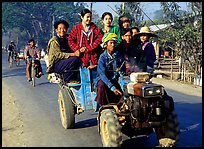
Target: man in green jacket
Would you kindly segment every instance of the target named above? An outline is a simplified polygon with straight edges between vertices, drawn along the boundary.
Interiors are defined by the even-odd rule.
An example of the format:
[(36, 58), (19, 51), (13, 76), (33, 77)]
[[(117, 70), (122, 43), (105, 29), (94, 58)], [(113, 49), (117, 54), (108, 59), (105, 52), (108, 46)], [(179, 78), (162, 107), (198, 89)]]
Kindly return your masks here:
[(64, 79), (65, 83), (67, 83), (73, 80), (78, 81), (79, 81), (79, 71), (75, 71), (78, 70), (80, 65), (81, 65), (81, 62), (79, 58), (80, 54), (80, 52), (79, 50), (74, 52), (69, 48), (68, 41), (67, 28), (68, 30), (69, 24), (64, 20), (60, 20), (56, 22), (55, 21), (54, 27), (56, 31), (57, 35), (51, 38), (48, 43), (48, 49), (47, 47), (48, 56), (48, 60), (49, 66), (48, 64), (47, 71), (48, 73), (52, 73), (54, 72), (59, 74), (63, 74)]

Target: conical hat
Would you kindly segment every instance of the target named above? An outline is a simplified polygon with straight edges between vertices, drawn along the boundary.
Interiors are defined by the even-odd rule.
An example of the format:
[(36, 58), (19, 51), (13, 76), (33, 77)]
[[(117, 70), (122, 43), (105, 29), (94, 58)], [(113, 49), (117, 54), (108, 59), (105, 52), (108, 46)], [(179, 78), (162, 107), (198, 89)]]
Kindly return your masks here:
[(145, 26), (141, 28), (139, 33), (137, 35), (139, 36), (147, 34), (152, 37), (156, 37), (157, 35), (155, 33), (151, 32), (150, 28), (146, 26)]

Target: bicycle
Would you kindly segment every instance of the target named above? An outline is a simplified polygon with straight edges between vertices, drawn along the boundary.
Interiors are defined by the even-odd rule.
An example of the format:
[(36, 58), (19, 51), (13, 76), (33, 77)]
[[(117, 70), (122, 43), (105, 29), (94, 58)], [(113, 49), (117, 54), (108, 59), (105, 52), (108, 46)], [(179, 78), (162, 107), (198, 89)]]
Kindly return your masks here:
[(17, 63), (16, 64), (16, 66), (19, 66), (19, 62), (17, 58), (17, 53), (16, 53), (13, 51), (12, 50), (9, 56), (9, 68), (12, 68), (13, 66), (13, 62)]
[(13, 53), (15, 52), (11, 51), (8, 53), (10, 53), (9, 56), (9, 67), (10, 69), (13, 65)]
[(38, 69), (37, 65), (35, 64), (35, 60), (40, 60), (38, 58), (32, 57), (27, 59), (30, 61), (31, 61), (31, 83), (34, 88), (36, 84), (36, 82), (35, 78), (38, 71), (37, 69)]

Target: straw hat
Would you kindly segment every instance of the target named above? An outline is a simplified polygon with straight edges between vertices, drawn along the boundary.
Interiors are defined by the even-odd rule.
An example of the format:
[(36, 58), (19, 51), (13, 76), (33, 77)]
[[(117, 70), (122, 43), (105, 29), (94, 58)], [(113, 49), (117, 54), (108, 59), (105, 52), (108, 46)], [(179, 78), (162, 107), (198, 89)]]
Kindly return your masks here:
[(155, 33), (151, 32), (150, 28), (146, 26), (145, 26), (141, 28), (139, 33), (137, 35), (139, 36), (144, 35), (148, 35), (152, 37), (156, 37), (157, 35)]

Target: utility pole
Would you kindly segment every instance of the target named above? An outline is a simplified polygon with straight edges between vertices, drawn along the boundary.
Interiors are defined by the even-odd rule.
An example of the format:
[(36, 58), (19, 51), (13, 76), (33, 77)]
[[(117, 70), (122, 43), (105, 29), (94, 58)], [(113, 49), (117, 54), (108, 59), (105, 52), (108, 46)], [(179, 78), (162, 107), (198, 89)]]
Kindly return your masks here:
[(90, 6), (90, 10), (92, 13), (93, 2), (91, 2)]
[(125, 1), (124, 3), (123, 1), (122, 6), (123, 16), (125, 13)]
[(52, 25), (52, 37), (54, 36), (55, 28), (54, 30), (54, 25), (55, 19), (53, 14)]

